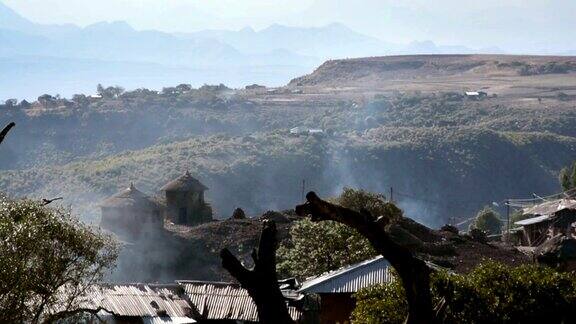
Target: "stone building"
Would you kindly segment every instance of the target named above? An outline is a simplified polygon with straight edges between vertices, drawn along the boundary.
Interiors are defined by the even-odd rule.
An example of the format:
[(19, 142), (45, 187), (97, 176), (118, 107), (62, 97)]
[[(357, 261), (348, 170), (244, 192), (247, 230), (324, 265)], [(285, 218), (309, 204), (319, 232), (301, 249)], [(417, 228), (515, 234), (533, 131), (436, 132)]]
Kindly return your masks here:
[(137, 189), (131, 183), (129, 187), (104, 200), (100, 205), (101, 211), (101, 227), (111, 231), (123, 238), (130, 239), (136, 239), (142, 236), (163, 228), (163, 219), (158, 204), (149, 197)]
[(166, 205), (165, 214), (166, 219), (176, 224), (190, 225), (194, 225), (210, 221), (212, 220), (212, 211), (210, 206), (204, 201), (204, 192), (209, 189), (195, 178), (187, 171), (185, 174), (172, 181), (169, 182), (160, 189), (165, 192)]

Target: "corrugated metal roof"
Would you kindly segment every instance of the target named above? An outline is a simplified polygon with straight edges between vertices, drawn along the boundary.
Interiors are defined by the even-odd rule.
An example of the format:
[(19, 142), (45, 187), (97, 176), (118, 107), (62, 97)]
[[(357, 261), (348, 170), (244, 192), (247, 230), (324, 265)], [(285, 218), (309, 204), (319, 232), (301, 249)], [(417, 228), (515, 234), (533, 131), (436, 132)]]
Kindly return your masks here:
[(89, 290), (86, 304), (82, 307), (96, 309), (100, 307), (117, 316), (144, 317), (161, 317), (165, 320), (168, 318), (187, 318), (191, 319), (191, 307), (181, 286), (174, 284), (157, 285), (149, 284), (101, 284), (95, 286)]
[(392, 280), (389, 270), (389, 262), (381, 256), (330, 272), (308, 280), (303, 283), (299, 291), (310, 293), (354, 293), (361, 289), (375, 284), (386, 283)]
[(522, 226), (529, 225), (530, 225), (543, 222), (549, 220), (551, 216), (549, 215), (542, 215), (544, 216), (539, 216), (531, 218), (518, 221), (514, 223), (514, 224)]
[[(246, 290), (237, 284), (220, 282), (188, 281), (176, 281), (183, 286), (186, 294), (191, 303), (195, 306), (203, 319), (214, 320), (225, 320), (258, 321), (258, 315), (256, 306)], [(293, 320), (298, 321), (302, 316), (301, 311), (292, 306), (288, 306), (288, 310)]]
[(549, 215), (553, 214), (558, 211), (565, 209), (576, 209), (576, 200), (570, 199), (559, 199), (555, 200), (549, 201), (530, 207), (522, 209), (523, 214), (542, 215)]

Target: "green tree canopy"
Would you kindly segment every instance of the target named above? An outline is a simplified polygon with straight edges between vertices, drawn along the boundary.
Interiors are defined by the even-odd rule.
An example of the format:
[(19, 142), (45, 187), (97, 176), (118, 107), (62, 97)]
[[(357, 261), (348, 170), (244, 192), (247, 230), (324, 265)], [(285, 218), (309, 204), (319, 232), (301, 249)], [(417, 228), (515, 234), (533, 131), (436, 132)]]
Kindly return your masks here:
[[(365, 260), (376, 255), (368, 241), (355, 230), (345, 225), (329, 221), (317, 223), (313, 222), (308, 219), (303, 219), (295, 223), (290, 230), (291, 239), (289, 243), (278, 248), (278, 270), (281, 275), (288, 276), (298, 276), (303, 278), (319, 274)], [(392, 208), (391, 204), (387, 203), (383, 195), (348, 188), (344, 188), (342, 194), (331, 200), (336, 204), (359, 211), (364, 208), (374, 215), (381, 215), (385, 209)]]
[[(433, 298), (437, 301), (444, 297), (448, 304), (442, 317), (442, 323), (555, 323), (570, 322), (576, 314), (576, 276), (572, 273), (560, 273), (550, 268), (534, 265), (525, 265), (515, 268), (492, 262), (486, 262), (464, 276), (439, 272), (432, 277), (432, 288)], [(355, 294), (357, 305), (352, 315), (352, 323), (403, 323), (407, 312), (404, 290), (398, 279), (388, 284), (378, 285), (361, 290)]]
[(502, 222), (499, 214), (490, 207), (486, 206), (481, 210), (477, 213), (475, 220), (470, 225), (470, 229), (475, 228), (482, 230), (489, 234), (497, 234), (501, 233), (502, 227)]
[(0, 323), (14, 323), (50, 321), (61, 314), (73, 312), (80, 306), (85, 290), (92, 283), (99, 281), (114, 264), (118, 250), (112, 239), (83, 224), (66, 210), (49, 208), (38, 203), (27, 200), (12, 200), (0, 196), (0, 310)]
[(573, 189), (576, 188), (576, 162), (574, 162), (571, 167), (566, 167), (562, 168), (559, 174), (559, 180), (561, 187), (563, 191), (568, 191)]

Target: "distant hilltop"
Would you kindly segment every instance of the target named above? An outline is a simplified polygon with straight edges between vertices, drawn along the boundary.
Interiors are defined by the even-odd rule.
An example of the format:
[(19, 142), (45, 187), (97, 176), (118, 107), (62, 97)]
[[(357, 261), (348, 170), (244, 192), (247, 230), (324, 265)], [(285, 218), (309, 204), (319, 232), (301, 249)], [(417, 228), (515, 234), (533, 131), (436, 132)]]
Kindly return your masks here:
[(426, 78), (474, 75), (491, 76), (527, 76), (576, 72), (576, 56), (531, 56), (509, 55), (406, 55), (404, 56), (389, 56), (331, 60), (324, 63), (311, 74), (296, 78), (290, 82), (288, 86), (327, 86), (336, 85), (341, 86), (346, 85), (350, 86), (383, 81), (416, 79), (426, 77)]

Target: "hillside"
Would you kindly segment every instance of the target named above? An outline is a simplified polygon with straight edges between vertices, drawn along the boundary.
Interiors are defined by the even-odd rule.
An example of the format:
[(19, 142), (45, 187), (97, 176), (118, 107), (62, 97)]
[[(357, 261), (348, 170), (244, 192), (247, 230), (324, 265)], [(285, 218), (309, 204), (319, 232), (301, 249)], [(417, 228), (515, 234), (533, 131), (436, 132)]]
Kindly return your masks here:
[(289, 86), (354, 86), (363, 87), (391, 82), (406, 81), (429, 83), (456, 83), (457, 79), (461, 81), (485, 81), (490, 84), (498, 82), (497, 78), (554, 74), (560, 74), (576, 72), (576, 58), (572, 57), (550, 56), (517, 56), (495, 55), (413, 55), (411, 56), (392, 56), (336, 60), (327, 61), (310, 74), (292, 80)]
[[(576, 152), (575, 101), (576, 77), (572, 69), (574, 57), (476, 56), (413, 56), (330, 61), (302, 80), (332, 80), (313, 85), (289, 86), (276, 89), (231, 89), (221, 86), (167, 88), (160, 92), (142, 89), (96, 99), (79, 96), (73, 99), (44, 98), (28, 107), (3, 108), (0, 119), (3, 124), (14, 119), (18, 125), (0, 149), (0, 189), (13, 195), (34, 197), (65, 196), (65, 201), (88, 220), (98, 222), (99, 212), (96, 206), (99, 201), (132, 181), (148, 194), (154, 195), (164, 183), (188, 169), (209, 186), (208, 196), (219, 218), (227, 218), (235, 207), (242, 207), (250, 214), (292, 207), (301, 200), (302, 180), (306, 181), (306, 190), (315, 190), (324, 196), (336, 195), (343, 186), (351, 186), (386, 193), (393, 187), (396, 200), (409, 216), (432, 226), (440, 226), (452, 217), (467, 218), (482, 206), (507, 199), (555, 192), (559, 188), (556, 179), (558, 170), (573, 160)], [(321, 135), (290, 135), (289, 129), (296, 126), (324, 129)], [(466, 98), (464, 90), (488, 91), (488, 96), (480, 101)], [(382, 77), (369, 76), (375, 82), (363, 84), (361, 71), (370, 71)], [(403, 71), (402, 76), (390, 81), (383, 77), (394, 69)], [(344, 62), (338, 75), (333, 75), (336, 62)], [(394, 68), (376, 68), (383, 63)], [(534, 72), (521, 72), (527, 66)], [(350, 61), (357, 67), (346, 67)]]

